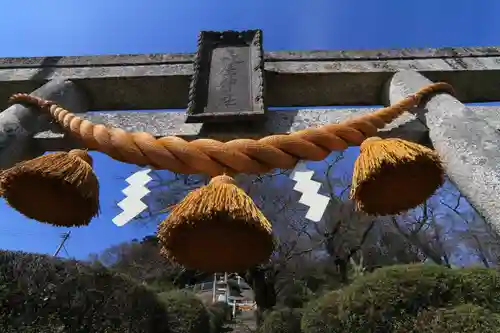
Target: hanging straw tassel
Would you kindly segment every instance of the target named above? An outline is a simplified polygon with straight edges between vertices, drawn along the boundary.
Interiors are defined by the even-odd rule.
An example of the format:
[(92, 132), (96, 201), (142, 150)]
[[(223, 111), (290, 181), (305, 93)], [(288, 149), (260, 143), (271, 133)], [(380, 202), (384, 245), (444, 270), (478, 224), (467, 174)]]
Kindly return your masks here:
[(67, 227), (88, 225), (93, 217), (99, 214), (99, 186), (98, 181), (92, 169), (92, 159), (86, 151), (76, 149), (69, 152), (58, 152), (49, 154), (19, 163), (13, 167), (2, 172), (0, 176), (0, 192), (10, 206), (29, 218), (54, 225)]
[(413, 208), (425, 202), (444, 182), (444, 169), (437, 154), (432, 150), (421, 145), (400, 139), (393, 138), (389, 139), (382, 139), (375, 136), (364, 141), (360, 147), (360, 154), (355, 163), (354, 168), (351, 191), (351, 197), (356, 203), (358, 209), (370, 215), (395, 215)]
[(172, 210), (170, 214), (160, 225), (158, 229), (158, 237), (163, 247), (162, 252), (169, 258), (189, 268), (196, 269), (207, 272), (237, 272), (266, 261), (270, 256), (274, 248), (274, 242), (271, 225), (249, 196), (240, 188), (236, 185), (234, 179), (226, 175), (222, 175), (213, 178), (208, 185), (191, 192)]

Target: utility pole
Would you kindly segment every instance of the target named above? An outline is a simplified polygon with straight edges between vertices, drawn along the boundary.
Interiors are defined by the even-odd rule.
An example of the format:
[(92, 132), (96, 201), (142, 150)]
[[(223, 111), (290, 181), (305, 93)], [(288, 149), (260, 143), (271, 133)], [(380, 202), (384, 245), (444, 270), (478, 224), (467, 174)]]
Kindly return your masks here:
[(53, 256), (56, 257), (58, 257), (57, 256), (67, 240), (69, 239), (71, 232), (70, 230), (69, 232), (65, 233), (62, 234), (62, 240), (60, 244), (55, 252)]

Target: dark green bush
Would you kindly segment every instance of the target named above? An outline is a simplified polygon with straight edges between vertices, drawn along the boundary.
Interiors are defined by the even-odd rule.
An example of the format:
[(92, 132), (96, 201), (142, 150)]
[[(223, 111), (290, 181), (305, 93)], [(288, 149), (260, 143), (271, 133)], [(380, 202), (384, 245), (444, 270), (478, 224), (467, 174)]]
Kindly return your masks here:
[(176, 290), (174, 291), (166, 292), (160, 294), (160, 299), (164, 302), (167, 309), (166, 321), (168, 322), (169, 332), (172, 333), (210, 333), (210, 318), (207, 309), (200, 299), (195, 294), (191, 292), (180, 290)]
[[(383, 268), (356, 280), (350, 285), (339, 291), (330, 292), (317, 301), (308, 305), (302, 320), (302, 328), (305, 333), (344, 332), (402, 332), (401, 327), (406, 327), (410, 331), (415, 319), (428, 308), (447, 309), (466, 303), (482, 306), (486, 310), (500, 313), (500, 274), (493, 270), (475, 268), (467, 269), (451, 269), (441, 266), (417, 264), (419, 265), (402, 265)], [(448, 333), (455, 332), (444, 330)]]
[(164, 305), (158, 299), (155, 294), (125, 278), (97, 265), (91, 266), (75, 261), (63, 261), (49, 256), (7, 251), (0, 251), (0, 318), (1, 332), (48, 333), (67, 332), (78, 333), (99, 332), (169, 333), (168, 324), (165, 320), (166, 312)]
[(223, 328), (225, 323), (231, 320), (232, 315), (232, 311), (231, 306), (224, 302), (217, 302), (212, 304), (207, 307), (210, 317), (210, 329), (211, 333), (217, 333), (221, 332)]
[(341, 319), (338, 316), (339, 301), (340, 295), (340, 291), (333, 291), (328, 293), (316, 300), (309, 302), (304, 309), (301, 324), (302, 331), (308, 333), (340, 332), (342, 332), (340, 329), (342, 325)]
[(302, 313), (301, 309), (281, 308), (283, 309), (276, 310), (270, 313), (266, 316), (264, 321), (259, 329), (259, 333), (301, 333), (301, 329), (300, 325)]
[(500, 315), (491, 312), (491, 311), (479, 306), (468, 304), (464, 304), (449, 309), (445, 308), (439, 309), (430, 309), (423, 311), (417, 315), (410, 331), (403, 327), (399, 330), (396, 330), (397, 333), (434, 333), (438, 332), (487, 333), (500, 332)]
[(303, 281), (298, 280), (286, 284), (281, 290), (278, 296), (279, 304), (289, 308), (302, 308), (304, 304), (308, 302), (313, 296), (313, 294), (311, 290), (307, 288), (307, 287)]

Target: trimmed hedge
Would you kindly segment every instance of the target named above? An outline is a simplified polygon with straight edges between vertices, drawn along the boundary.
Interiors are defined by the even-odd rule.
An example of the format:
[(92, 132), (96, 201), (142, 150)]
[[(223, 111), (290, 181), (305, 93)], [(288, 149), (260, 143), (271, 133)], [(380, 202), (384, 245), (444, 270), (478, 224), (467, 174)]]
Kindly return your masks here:
[(271, 312), (266, 316), (264, 321), (259, 329), (259, 333), (302, 333), (300, 325), (302, 314), (301, 309), (283, 308)]
[(161, 293), (160, 298), (165, 304), (167, 310), (166, 319), (167, 320), (170, 333), (210, 333), (210, 318), (207, 309), (198, 296), (191, 292), (182, 290), (175, 290), (169, 292)]
[[(382, 268), (356, 280), (350, 285), (338, 291), (328, 293), (308, 306), (304, 313), (301, 325), (304, 333), (345, 332), (364, 332), (368, 333), (413, 332), (415, 325), (420, 325), (423, 319), (418, 319), (431, 309), (439, 309), (434, 333), (448, 333), (455, 332), (437, 324), (443, 316), (450, 322), (460, 320), (458, 312), (455, 319), (450, 319), (453, 311), (465, 311), (460, 305), (467, 304), (481, 306), (486, 311), (500, 314), (500, 274), (494, 270), (478, 268), (454, 269), (433, 265), (418, 264), (416, 265), (401, 265)], [(473, 329), (486, 332), (488, 328), (479, 323), (463, 327), (461, 331)], [(476, 309), (476, 314), (485, 313)]]
[[(413, 328), (412, 333), (456, 332), (467, 333), (491, 333), (500, 331), (500, 315), (491, 312), (491, 311), (479, 306), (468, 304), (464, 304), (448, 309), (445, 308), (425, 310), (418, 314), (413, 324)], [(402, 328), (399, 332), (405, 333), (409, 331)]]
[(170, 332), (165, 317), (165, 307), (152, 292), (122, 276), (111, 272), (103, 267), (91, 266), (75, 261), (63, 261), (49, 256), (32, 254), (21, 252), (0, 251), (0, 321), (3, 332), (70, 332), (75, 333), (102, 332), (165, 333)]

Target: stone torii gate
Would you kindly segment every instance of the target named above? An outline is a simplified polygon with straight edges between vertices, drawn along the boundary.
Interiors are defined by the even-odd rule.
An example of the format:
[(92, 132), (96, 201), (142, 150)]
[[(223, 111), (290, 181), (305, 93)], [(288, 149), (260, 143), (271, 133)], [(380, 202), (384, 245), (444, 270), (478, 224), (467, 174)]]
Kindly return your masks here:
[[(434, 81), (448, 82), (456, 89), (456, 98), (442, 93), (430, 99), (424, 110), (417, 110), (412, 114), (407, 113), (383, 131), (382, 136), (398, 137), (433, 146), (443, 159), (449, 176), (482, 216), (500, 232), (500, 106), (466, 106), (461, 103), (500, 101), (500, 47), (383, 50), (369, 51), (333, 51), (263, 52), (261, 30), (239, 32), (202, 32), (198, 40), (198, 51), (194, 54), (161, 54), (15, 58), (0, 58), (0, 103), (6, 103), (12, 93), (32, 91), (33, 95), (51, 100), (91, 121), (114, 126), (131, 131), (147, 131), (158, 137), (176, 135), (186, 139), (204, 137), (227, 140), (239, 137), (258, 138), (273, 133), (289, 133), (305, 128), (344, 120), (352, 116), (372, 112), (374, 108), (326, 109), (306, 109), (311, 106), (352, 105), (367, 106), (393, 103)], [(56, 126), (50, 123), (35, 110), (14, 104), (0, 114), (0, 168), (7, 168), (20, 161), (51, 151), (78, 148), (78, 144), (69, 138)], [(268, 107), (291, 107), (304, 107), (298, 111), (267, 111)], [(182, 109), (174, 112), (116, 111), (121, 110), (149, 110), (153, 109)]]

